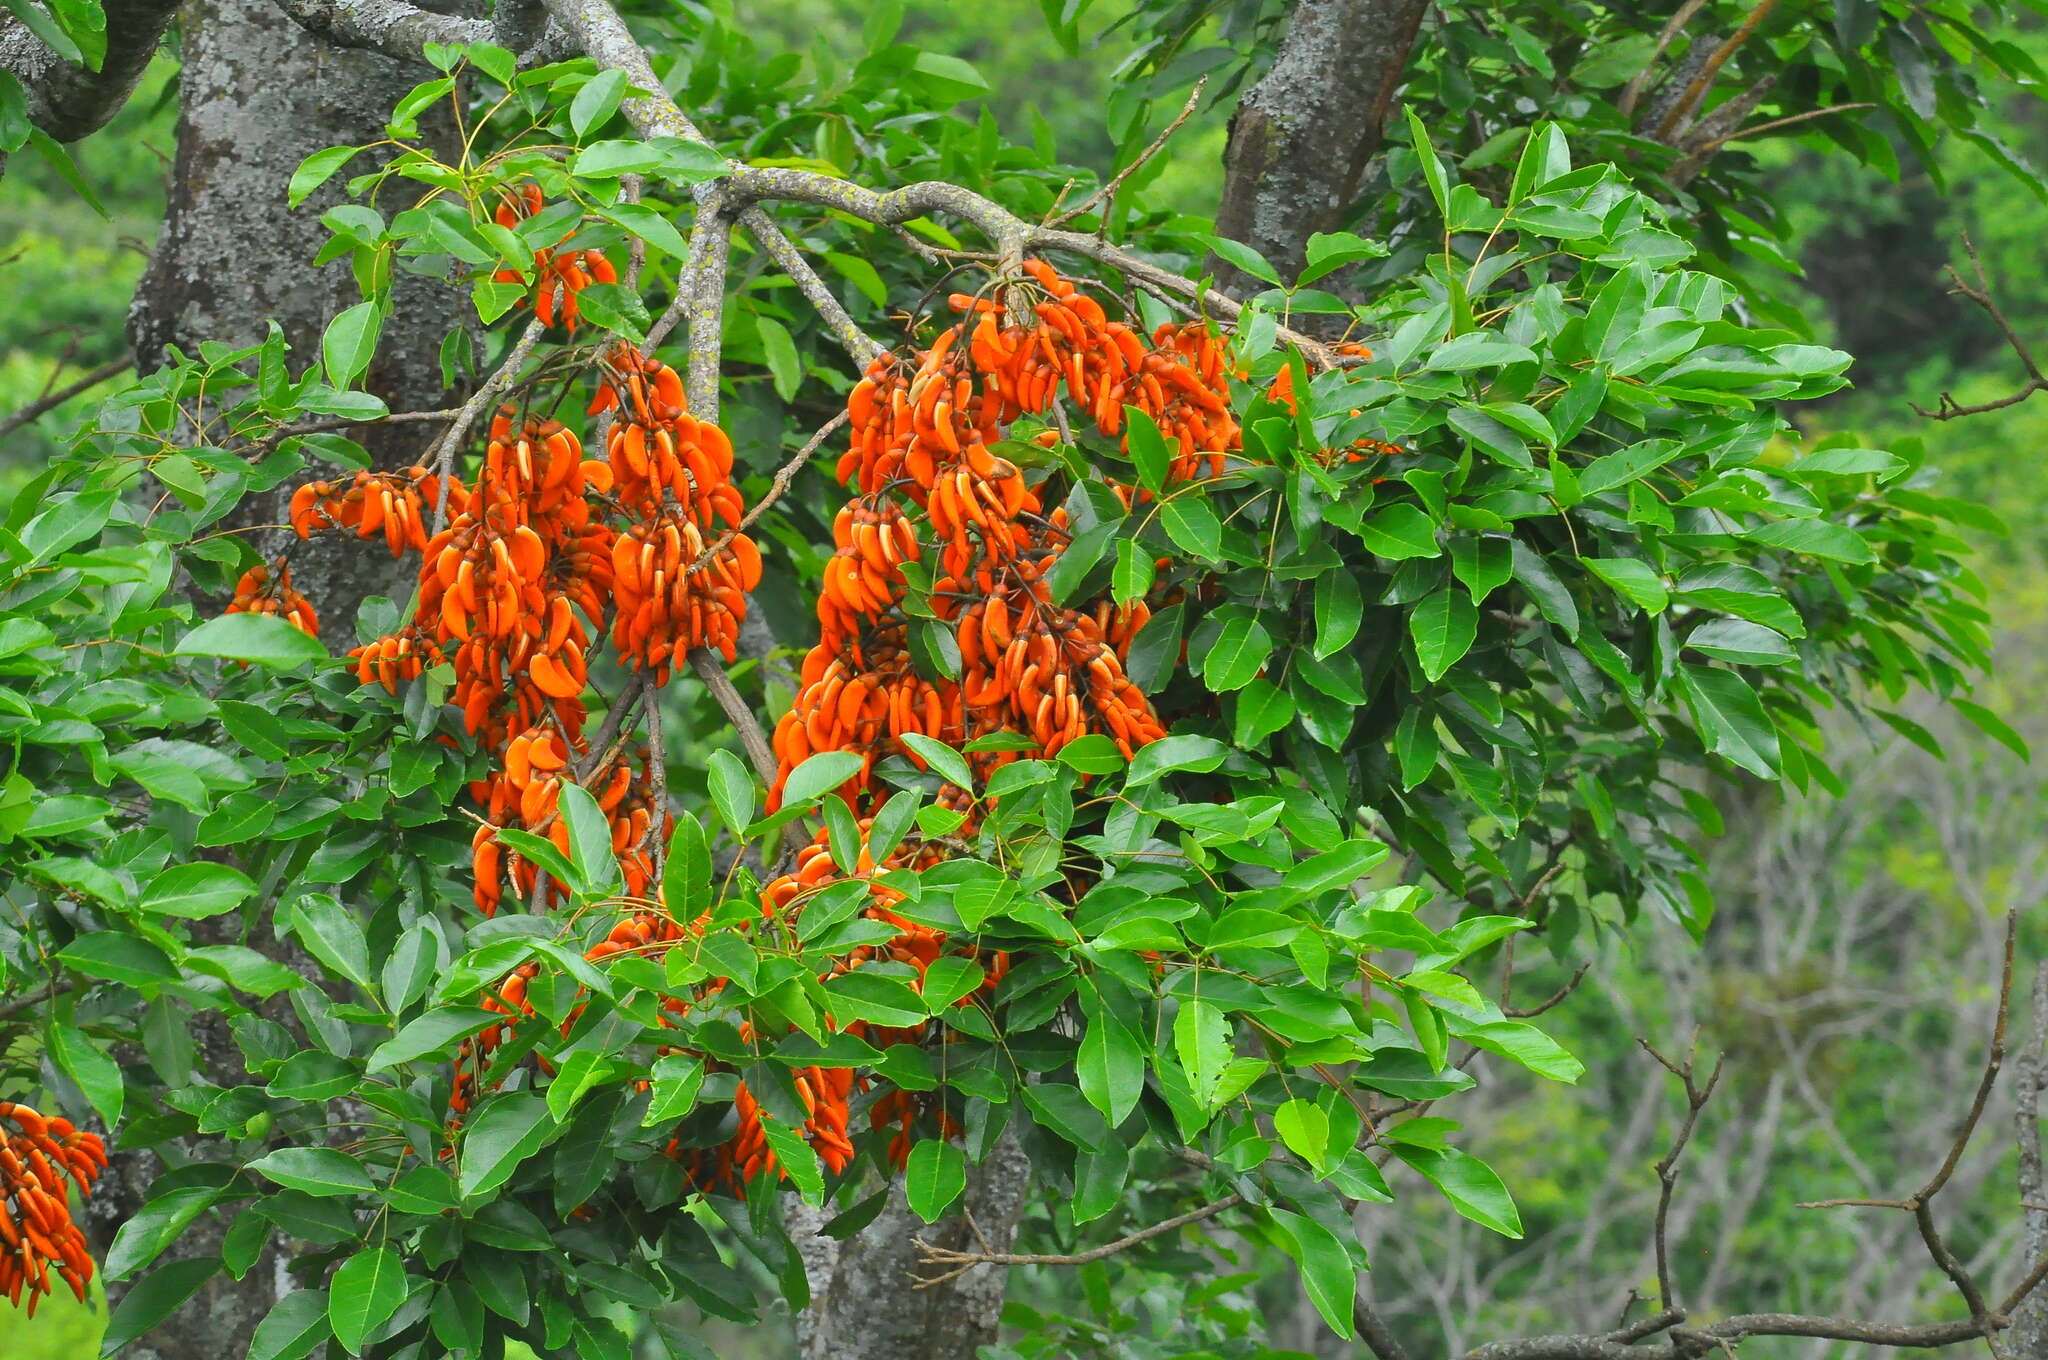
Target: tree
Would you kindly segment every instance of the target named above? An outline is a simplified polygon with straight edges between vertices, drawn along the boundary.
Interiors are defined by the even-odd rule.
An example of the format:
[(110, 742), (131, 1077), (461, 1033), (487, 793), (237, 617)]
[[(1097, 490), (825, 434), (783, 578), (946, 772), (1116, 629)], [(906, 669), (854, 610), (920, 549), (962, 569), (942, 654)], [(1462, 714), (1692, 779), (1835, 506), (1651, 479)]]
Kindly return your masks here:
[[(732, 26), (648, 27), (715, 149), (608, 8), (465, 18), (394, 7), (292, 6), (316, 69), (345, 45), (392, 87), (294, 143), (291, 200), (324, 193), (324, 245), (223, 217), (249, 181), (200, 176), (248, 46), (282, 21), (222, 6), (188, 32), (183, 190), (137, 323), (152, 372), (108, 405), (11, 513), (9, 616), (25, 759), (4, 792), (24, 925), (0, 939), (65, 1108), (125, 1124), (138, 1204), (106, 1251), (125, 1287), (113, 1335), (195, 1355), (254, 1330), (256, 1354), (498, 1352), (509, 1338), (586, 1355), (624, 1353), (617, 1312), (686, 1297), (719, 1317), (787, 1299), (812, 1354), (965, 1355), (991, 1336), (1025, 1181), (1060, 1192), (1059, 1228), (1123, 1250), (1222, 1220), (1290, 1258), (1333, 1330), (1355, 1326), (1350, 1202), (1382, 1199), (1396, 1158), (1493, 1231), (1520, 1231), (1508, 1190), (1445, 1125), (1477, 1053), (1568, 1081), (1576, 1061), (1472, 982), (1535, 927), (1558, 952), (1651, 906), (1702, 932), (1712, 903), (1687, 843), (1718, 776), (1827, 783), (1813, 705), (1858, 693), (1882, 721), (1909, 682), (1953, 695), (1984, 660), (1983, 620), (1944, 524), (1972, 513), (1913, 485), (1912, 459), (1845, 446), (1787, 453), (1775, 404), (1834, 390), (1848, 358), (1742, 322), (1712, 246), (1727, 214), (1675, 215), (1650, 196), (1692, 180), (1573, 159), (1602, 119), (1513, 130), (1444, 97), (1450, 136), (1486, 131), (1458, 183), (1411, 104), (1377, 210), (1395, 250), (1345, 230), (1398, 78), (1447, 81), (1472, 15), (1382, 58), (1337, 184), (1246, 246), (1146, 213), (942, 115), (979, 77), (876, 26), (868, 60), (818, 89), (750, 63)], [(1335, 95), (1308, 5), (1238, 126)], [(1303, 169), (1300, 141), (1234, 145), (1226, 203)], [(185, 1304), (200, 1290), (267, 1290), (262, 1254), (283, 1253), (296, 1286), (267, 1315)], [(1733, 36), (1681, 71), (1661, 124), (1691, 129)], [(210, 291), (189, 264), (210, 241), (250, 247), (257, 267)], [(358, 302), (309, 286), (312, 251), (349, 266)], [(312, 546), (272, 546), (251, 504), (284, 507)], [(1362, 328), (1373, 353), (1301, 334), (1302, 316)], [(370, 594), (379, 529), (413, 580)], [(816, 459), (845, 425), (848, 505)], [(1234, 294), (1183, 271), (1211, 250), (1230, 266)], [(941, 1280), (924, 1309), (897, 1299), (912, 1265)], [(2003, 1317), (1976, 1299), (1955, 1339), (1995, 1334)], [(807, 658), (741, 646), (743, 615)], [(1630, 107), (1683, 22), (1644, 48)], [(804, 136), (835, 173), (776, 161)], [(452, 274), (484, 332), (439, 300)], [(1348, 270), (1362, 305), (1312, 286)]]

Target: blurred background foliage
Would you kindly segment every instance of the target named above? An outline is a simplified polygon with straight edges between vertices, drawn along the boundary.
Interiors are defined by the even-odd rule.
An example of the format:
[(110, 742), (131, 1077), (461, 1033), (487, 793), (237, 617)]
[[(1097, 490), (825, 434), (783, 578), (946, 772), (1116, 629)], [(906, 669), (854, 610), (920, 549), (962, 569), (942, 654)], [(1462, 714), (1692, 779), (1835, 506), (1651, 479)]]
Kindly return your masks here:
[[(1610, 1327), (1631, 1289), (1654, 1286), (1647, 1225), (1656, 1203), (1655, 1166), (1683, 1104), (1636, 1040), (1727, 1055), (1725, 1084), (1705, 1115), (1673, 1213), (1693, 1315), (1780, 1309), (1905, 1318), (1953, 1311), (1907, 1238), (1907, 1219), (1797, 1209), (1800, 1200), (1902, 1193), (1937, 1161), (1982, 1055), (2003, 914), (2038, 908), (2048, 877), (2041, 780), (2010, 752), (1930, 711), (1915, 712), (1949, 748), (1943, 763), (1885, 731), (1849, 748), (1842, 801), (1748, 806), (1712, 851), (1723, 903), (1703, 950), (1674, 927), (1606, 944), (1633, 954), (1552, 1013), (1553, 1030), (1589, 1067), (1579, 1087), (1496, 1080), (1467, 1112), (1473, 1148), (1503, 1171), (1530, 1227), (1523, 1243), (1493, 1238), (1426, 1197), (1403, 1197), (1401, 1231), (1378, 1238), (1370, 1295), (1419, 1356), (1450, 1354), (1501, 1336)], [(2039, 493), (2048, 396), (1961, 421), (1926, 421), (1908, 403), (1979, 402), (2017, 388), (2022, 372), (1985, 316), (1947, 292), (1946, 265), (1969, 268), (1960, 237), (1973, 239), (1998, 301), (2020, 334), (2048, 349), (2048, 272), (2040, 264), (2048, 207), (1974, 144), (1939, 145), (1931, 168), (1906, 157), (1897, 183), (1782, 140), (1753, 146), (1803, 271), (1776, 284), (1822, 340), (1856, 354), (1855, 387), (1808, 412), (1811, 434), (1848, 433), (1876, 448), (1922, 439), (1947, 493), (1985, 501), (2012, 529), (1983, 539), (1983, 567), (2002, 629), (1999, 678), (1980, 697), (2040, 749), (2048, 746), (2048, 512)], [(107, 214), (99, 217), (36, 159), (17, 159), (0, 191), (0, 414), (122, 355), (122, 322), (161, 211), (173, 144), (176, 61), (165, 56), (112, 126), (73, 149)], [(1106, 1317), (1106, 1267), (1017, 1273), (1011, 1289), (1023, 1353), (1133, 1356), (1232, 1355), (1244, 1336), (1307, 1353), (1340, 1354), (1282, 1271), (1220, 1234), (1214, 1246), (1239, 1269), (1194, 1298), (1186, 1276), (1161, 1269), (1132, 1309)], [(1064, 161), (1107, 168), (1125, 134), (1108, 112), (1139, 41), (1107, 3), (1085, 13), (1075, 56), (1048, 29), (1038, 0), (913, 1), (900, 40), (972, 61), (991, 85), (987, 106), (1009, 138), (1052, 143)], [(2016, 1249), (2010, 1096), (1960, 1173), (1970, 1206), (1953, 1236), (1974, 1266)], [(1206, 216), (1216, 208), (1227, 103), (1200, 109), (1145, 175), (1148, 204)], [(737, 7), (762, 46), (829, 64), (859, 50), (863, 8), (832, 0)], [(62, 1299), (33, 1322), (0, 1308), (0, 1354), (11, 1360), (80, 1360), (97, 1352), (98, 1315)], [(2048, 161), (2048, 109), (2033, 92), (2001, 92), (1984, 125), (2035, 163)], [(0, 450), (0, 497), (31, 476), (86, 397), (11, 435)], [(1516, 987), (1525, 1005), (1556, 990), (1569, 975), (1532, 957)], [(787, 1340), (758, 1330), (723, 1340), (733, 1360), (787, 1354)], [(2048, 65), (2048, 22), (2033, 17), (2001, 36)], [(1827, 1344), (1751, 1340), (1745, 1356), (1824, 1356)]]

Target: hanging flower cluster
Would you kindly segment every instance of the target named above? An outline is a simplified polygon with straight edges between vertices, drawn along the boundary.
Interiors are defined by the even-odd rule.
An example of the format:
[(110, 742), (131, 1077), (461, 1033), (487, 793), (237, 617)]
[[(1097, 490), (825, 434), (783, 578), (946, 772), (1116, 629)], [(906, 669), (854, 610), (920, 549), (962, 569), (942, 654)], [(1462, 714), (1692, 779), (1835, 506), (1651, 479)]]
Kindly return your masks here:
[(319, 632), (318, 617), (310, 601), (293, 587), (288, 563), (281, 560), (274, 564), (260, 563), (250, 568), (238, 578), (232, 599), (225, 609), (226, 613), (272, 614), (282, 617), (305, 633), (317, 637)]
[[(552, 326), (558, 318), (572, 335), (578, 323), (580, 290), (594, 282), (617, 283), (617, 272), (601, 250), (561, 251), (557, 248), (536, 249), (533, 258), (535, 292), (529, 301), (541, 322)], [(521, 220), (539, 213), (545, 201), (538, 185), (530, 182), (503, 198), (494, 216), (498, 225), (514, 230)], [(506, 268), (494, 274), (495, 283), (521, 283), (520, 272)], [(560, 239), (565, 242), (573, 231)]]
[(33, 1317), (41, 1298), (52, 1293), (51, 1266), (81, 1304), (95, 1269), (80, 1228), (72, 1218), (66, 1177), (82, 1197), (89, 1195), (96, 1177), (109, 1164), (102, 1139), (95, 1133), (76, 1129), (67, 1118), (43, 1115), (26, 1105), (0, 1100), (0, 1294), (19, 1307), (26, 1291), (28, 1316)]

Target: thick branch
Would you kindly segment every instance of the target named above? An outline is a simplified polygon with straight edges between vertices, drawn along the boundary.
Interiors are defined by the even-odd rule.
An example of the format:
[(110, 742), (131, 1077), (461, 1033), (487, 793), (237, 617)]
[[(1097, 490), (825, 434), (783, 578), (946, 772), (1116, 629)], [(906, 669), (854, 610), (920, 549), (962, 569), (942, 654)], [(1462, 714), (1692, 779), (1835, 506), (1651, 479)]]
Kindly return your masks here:
[(490, 43), (517, 53), (528, 63), (544, 59), (562, 44), (562, 34), (548, 32), (544, 10), (533, 0), (501, 0), (492, 19), (470, 18), (434, 12), (400, 0), (277, 0), (280, 9), (307, 31), (343, 46), (374, 50), (400, 59), (419, 60), (424, 45)]
[(25, 90), (29, 122), (58, 142), (77, 141), (104, 126), (127, 100), (150, 62), (177, 7), (177, 0), (108, 0), (104, 7), (107, 29), (107, 49), (100, 71), (95, 72), (70, 62), (46, 46), (20, 22), (11, 20), (0, 31), (0, 69), (12, 73)]

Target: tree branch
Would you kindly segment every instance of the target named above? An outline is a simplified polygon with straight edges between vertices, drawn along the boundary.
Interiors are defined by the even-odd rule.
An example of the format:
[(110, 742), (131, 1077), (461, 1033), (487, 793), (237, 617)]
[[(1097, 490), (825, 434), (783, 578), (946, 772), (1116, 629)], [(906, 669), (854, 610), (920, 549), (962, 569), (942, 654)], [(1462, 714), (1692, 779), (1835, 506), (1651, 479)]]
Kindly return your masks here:
[(59, 143), (75, 142), (104, 126), (125, 103), (151, 61), (177, 7), (177, 0), (107, 0), (104, 6), (107, 46), (101, 69), (95, 72), (68, 61), (48, 47), (24, 25), (11, 19), (0, 31), (0, 69), (12, 73), (24, 88), (29, 122)]
[(961, 1270), (980, 1264), (1021, 1265), (1081, 1265), (1100, 1260), (1146, 1241), (1224, 1212), (1244, 1202), (1240, 1195), (1234, 1193), (1189, 1212), (1139, 1230), (1122, 1238), (1079, 1253), (1069, 1254), (1030, 1254), (957, 1251), (932, 1245), (919, 1238), (916, 1242), (923, 1263), (959, 1268), (938, 1277), (918, 1280), (914, 1287), (927, 1288), (945, 1281)]
[(2015, 392), (2005, 397), (1973, 405), (1958, 404), (1949, 392), (1942, 392), (1936, 409), (1931, 411), (1911, 402), (1908, 407), (1924, 418), (1943, 421), (1985, 413), (2015, 405), (2048, 386), (2048, 381), (2027, 346), (2020, 338), (1991, 295), (1987, 277), (1973, 242), (1966, 232), (1962, 239), (1978, 281), (1978, 287), (1967, 285), (1952, 264), (1946, 270), (1955, 286), (1949, 291), (1974, 303), (1992, 319), (2019, 360), (2027, 375), (2027, 381)]
[(566, 36), (557, 30), (550, 33), (544, 8), (533, 0), (501, 0), (492, 19), (470, 18), (434, 12), (401, 0), (276, 0), (280, 10), (309, 32), (343, 46), (373, 50), (401, 59), (418, 60), (426, 44), (494, 44), (520, 55), (523, 65), (546, 60), (566, 44)]
[(125, 351), (121, 357), (87, 374), (74, 382), (31, 402), (0, 421), (0, 439), (8, 435), (91, 388), (132, 368), (134, 361), (133, 351)]

